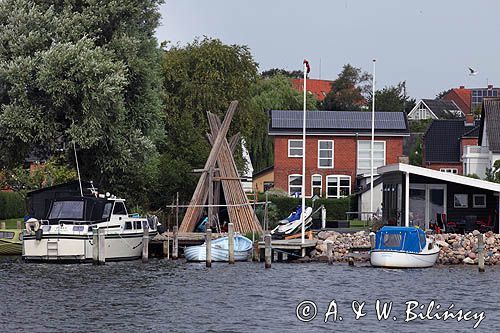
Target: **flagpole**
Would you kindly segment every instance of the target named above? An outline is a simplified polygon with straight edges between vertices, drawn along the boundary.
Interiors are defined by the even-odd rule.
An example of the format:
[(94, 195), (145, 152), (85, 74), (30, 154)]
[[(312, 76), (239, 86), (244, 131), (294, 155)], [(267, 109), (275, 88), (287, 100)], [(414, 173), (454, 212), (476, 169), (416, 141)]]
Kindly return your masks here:
[(301, 206), (302, 207), (301, 214), (301, 243), (304, 244), (305, 242), (305, 185), (306, 181), (305, 180), (306, 158), (306, 100), (307, 88), (306, 90), (307, 85), (306, 84), (308, 68), (308, 62), (304, 59), (303, 66), (304, 64), (304, 74), (303, 97), (303, 122), (302, 145), (302, 178), (301, 197), (302, 201)]
[(370, 211), (371, 215), (370, 220), (373, 220), (373, 211), (374, 213), (373, 206), (373, 196), (374, 186), (373, 182), (374, 174), (373, 166), (374, 166), (373, 160), (374, 152), (374, 139), (375, 117), (375, 79), (376, 59), (373, 59), (373, 66), (372, 89), (372, 112), (371, 137), (370, 170), (371, 168), (370, 177)]

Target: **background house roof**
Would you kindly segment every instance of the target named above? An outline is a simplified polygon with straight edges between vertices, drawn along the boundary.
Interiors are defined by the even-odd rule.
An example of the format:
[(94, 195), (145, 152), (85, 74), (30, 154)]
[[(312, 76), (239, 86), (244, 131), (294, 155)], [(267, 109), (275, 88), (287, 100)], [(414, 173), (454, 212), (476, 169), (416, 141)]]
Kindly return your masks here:
[(500, 98), (487, 98), (483, 100), (481, 115), (481, 124), (479, 132), (479, 142), (481, 142), (484, 131), (484, 126), (486, 126), (486, 132), (489, 145), (489, 150), (493, 152), (500, 152)]
[(457, 118), (455, 113), (459, 112), (462, 113), (462, 118), (464, 115), (462, 110), (456, 105), (454, 101), (450, 100), (423, 99), (422, 99), (425, 104), (439, 119), (448, 118)]
[(443, 96), (442, 100), (453, 100), (461, 109), (465, 114), (467, 114), (471, 112), (471, 90), (463, 87), (459, 87), (461, 88), (454, 88), (450, 90), (447, 94)]
[[(307, 79), (307, 85), (306, 89), (314, 95), (316, 99), (320, 101), (324, 100), (326, 96), (331, 90), (332, 85), (333, 81), (327, 80)], [(292, 81), (292, 85), (294, 89), (300, 92), (303, 92), (303, 79), (299, 78), (293, 78)]]
[[(371, 112), (355, 111), (307, 111), (307, 120), (306, 124), (308, 132), (313, 133), (371, 133)], [(302, 133), (303, 110), (272, 110), (269, 134), (286, 134)], [(375, 128), (376, 132), (393, 133), (408, 135), (409, 133), (407, 117), (405, 112), (375, 112)]]
[(443, 163), (456, 163), (460, 162), (461, 152), (460, 138), (465, 135), (463, 134), (472, 135), (473, 131), (471, 130), (478, 130), (479, 126), (477, 124), (472, 128), (466, 125), (463, 119), (446, 119), (444, 120), (434, 120), (430, 125), (424, 135), (424, 162)]

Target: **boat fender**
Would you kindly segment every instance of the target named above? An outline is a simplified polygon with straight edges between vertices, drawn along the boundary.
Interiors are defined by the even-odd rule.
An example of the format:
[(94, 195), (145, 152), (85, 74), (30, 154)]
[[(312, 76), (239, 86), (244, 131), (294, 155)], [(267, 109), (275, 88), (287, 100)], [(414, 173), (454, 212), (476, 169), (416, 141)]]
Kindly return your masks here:
[(39, 230), (36, 230), (35, 234), (35, 238), (38, 242), (39, 241), (42, 239), (43, 232), (43, 229), (38, 229)]
[(33, 230), (36, 233), (40, 228), (40, 224), (38, 220), (34, 218), (31, 218), (27, 220), (25, 226), (26, 226), (26, 230), (28, 234), (31, 234)]

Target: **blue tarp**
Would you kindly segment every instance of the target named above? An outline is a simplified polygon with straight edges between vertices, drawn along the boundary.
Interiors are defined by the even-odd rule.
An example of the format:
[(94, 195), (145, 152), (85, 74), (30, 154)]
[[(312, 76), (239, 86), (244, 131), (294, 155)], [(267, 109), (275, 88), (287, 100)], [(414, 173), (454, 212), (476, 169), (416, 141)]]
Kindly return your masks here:
[(376, 241), (375, 250), (385, 250), (402, 251), (418, 253), (426, 246), (426, 239), (424, 231), (422, 229), (413, 227), (399, 227), (385, 226), (376, 233)]

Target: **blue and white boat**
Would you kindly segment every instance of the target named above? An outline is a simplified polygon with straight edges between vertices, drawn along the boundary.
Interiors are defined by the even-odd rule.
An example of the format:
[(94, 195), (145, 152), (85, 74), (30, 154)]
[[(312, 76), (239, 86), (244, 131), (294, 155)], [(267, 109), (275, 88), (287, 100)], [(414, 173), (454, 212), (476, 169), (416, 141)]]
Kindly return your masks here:
[[(250, 257), (253, 246), (252, 240), (240, 235), (234, 235), (234, 253), (235, 261), (246, 261)], [(228, 237), (223, 237), (211, 241), (211, 251), (212, 261), (226, 262), (229, 261), (229, 241)], [(202, 244), (203, 245), (186, 247), (184, 251), (184, 255), (187, 261), (206, 261), (206, 243)]]
[(439, 255), (440, 249), (433, 239), (426, 236), (422, 229), (414, 227), (399, 227), (385, 226), (376, 233), (375, 245), (374, 249), (370, 251), (370, 261), (372, 266), (391, 268), (421, 268), (430, 267), (434, 265)]

